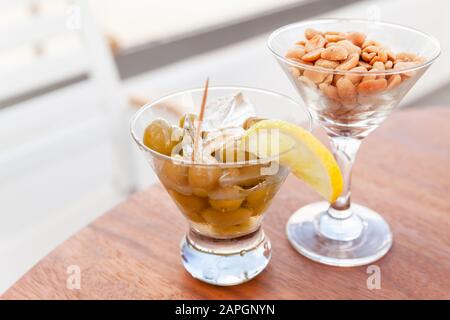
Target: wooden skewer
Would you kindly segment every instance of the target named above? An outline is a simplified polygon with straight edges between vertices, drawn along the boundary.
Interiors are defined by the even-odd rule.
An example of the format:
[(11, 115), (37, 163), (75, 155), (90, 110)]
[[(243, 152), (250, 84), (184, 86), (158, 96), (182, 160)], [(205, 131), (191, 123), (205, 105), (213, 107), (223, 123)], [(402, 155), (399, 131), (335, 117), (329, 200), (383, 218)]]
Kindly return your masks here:
[(201, 133), (201, 128), (204, 116), (205, 109), (207, 98), (209, 83), (209, 76), (206, 80), (201, 106), (198, 120), (198, 124), (195, 132), (194, 141), (194, 147), (192, 155), (192, 161), (195, 161), (195, 156), (197, 152), (198, 148), (198, 145)]

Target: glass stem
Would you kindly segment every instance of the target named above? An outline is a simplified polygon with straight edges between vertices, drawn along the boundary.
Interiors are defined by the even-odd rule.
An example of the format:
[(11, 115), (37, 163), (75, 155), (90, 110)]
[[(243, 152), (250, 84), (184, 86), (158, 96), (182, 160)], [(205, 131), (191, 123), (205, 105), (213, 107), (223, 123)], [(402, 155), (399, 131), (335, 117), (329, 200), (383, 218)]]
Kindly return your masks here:
[(343, 192), (335, 202), (331, 205), (328, 213), (334, 218), (339, 219), (344, 219), (349, 218), (352, 214), (350, 209), (351, 203), (351, 177), (353, 164), (355, 160), (357, 152), (361, 143), (361, 139), (357, 139), (352, 137), (334, 136), (330, 136), (331, 145), (333, 154), (341, 170), (343, 177)]

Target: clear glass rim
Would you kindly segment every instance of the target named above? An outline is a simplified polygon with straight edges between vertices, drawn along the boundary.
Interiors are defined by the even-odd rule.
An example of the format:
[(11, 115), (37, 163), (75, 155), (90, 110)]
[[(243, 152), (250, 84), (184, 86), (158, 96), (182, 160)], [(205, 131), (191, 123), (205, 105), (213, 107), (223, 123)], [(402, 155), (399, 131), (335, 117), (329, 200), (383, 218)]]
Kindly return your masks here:
[[(417, 29), (407, 26), (399, 24), (382, 21), (377, 21), (358, 19), (336, 19), (324, 18), (322, 19), (307, 20), (286, 25), (277, 29), (271, 33), (267, 41), (267, 46), (273, 55), (278, 59), (292, 66), (314, 71), (320, 71), (324, 73), (346, 75), (351, 74), (364, 75), (368, 74), (373, 75), (387, 75), (400, 74), (415, 71), (431, 65), (439, 56), (441, 52), (439, 41), (434, 37)], [(436, 51), (435, 54), (424, 62), (413, 67), (397, 70), (392, 70), (394, 69), (379, 72), (355, 71), (334, 70), (300, 63), (285, 57), (274, 49), (272, 44), (276, 37), (283, 32), (297, 28), (315, 24), (340, 23), (364, 23), (375, 24), (383, 26), (388, 26), (410, 31), (423, 36), (427, 38), (434, 43)]]
[[(204, 92), (204, 87), (198, 87), (174, 92), (160, 97), (146, 104), (140, 108), (130, 120), (130, 128), (131, 136), (138, 146), (156, 158), (168, 161), (172, 161), (182, 165), (195, 165), (205, 167), (213, 167), (228, 168), (261, 164), (266, 164), (277, 159), (284, 154), (290, 151), (291, 149), (285, 151), (276, 156), (259, 159), (245, 161), (241, 161), (222, 163), (206, 163), (182, 159), (162, 154), (147, 147), (138, 136), (136, 132), (136, 125), (138, 120), (145, 111), (164, 101), (179, 95), (200, 92)], [(304, 122), (307, 122), (307, 126), (306, 130), (311, 133), (314, 119), (308, 109), (304, 107), (297, 101), (291, 98), (286, 95), (265, 89), (242, 86), (210, 86), (208, 89), (209, 92), (217, 90), (226, 90), (247, 91), (274, 96), (288, 101), (293, 104), (297, 105), (299, 108), (298, 112), (303, 112), (307, 118)]]

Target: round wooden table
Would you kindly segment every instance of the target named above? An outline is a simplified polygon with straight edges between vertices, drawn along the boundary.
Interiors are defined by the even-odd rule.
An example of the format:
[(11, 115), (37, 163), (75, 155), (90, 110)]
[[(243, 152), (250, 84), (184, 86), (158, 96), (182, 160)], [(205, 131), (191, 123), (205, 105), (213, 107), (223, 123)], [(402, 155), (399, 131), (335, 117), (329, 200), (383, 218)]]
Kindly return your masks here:
[[(355, 166), (353, 178), (353, 199), (381, 213), (389, 223), (394, 233), (394, 246), (385, 257), (373, 264), (380, 269), (381, 289), (369, 289), (367, 283), (371, 281), (373, 267), (341, 268), (326, 266), (311, 261), (298, 254), (290, 245), (285, 235), (285, 225), (290, 214), (297, 208), (320, 198), (299, 181), (290, 177), (277, 196), (267, 215), (263, 225), (273, 244), (273, 256), (268, 268), (260, 275), (248, 283), (232, 287), (216, 287), (194, 280), (182, 267), (179, 254), (179, 243), (186, 230), (186, 224), (167, 194), (159, 185), (133, 196), (95, 221), (63, 243), (34, 267), (3, 295), (3, 299), (196, 299), (361, 299), (370, 298), (393, 299), (450, 298), (450, 107), (398, 110), (363, 143)], [(78, 266), (81, 274), (80, 289), (69, 289), (67, 283), (69, 266)]]

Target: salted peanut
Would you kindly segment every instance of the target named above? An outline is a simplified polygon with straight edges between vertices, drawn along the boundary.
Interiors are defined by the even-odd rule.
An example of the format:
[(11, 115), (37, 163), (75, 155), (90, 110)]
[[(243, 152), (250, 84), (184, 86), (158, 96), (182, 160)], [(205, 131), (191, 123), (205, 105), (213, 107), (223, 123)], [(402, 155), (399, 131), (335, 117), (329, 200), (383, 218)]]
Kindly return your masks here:
[(355, 52), (356, 53), (351, 53), (347, 58), (347, 59), (340, 64), (339, 65), (336, 69), (337, 70), (346, 71), (351, 69), (357, 66), (359, 61), (359, 54)]
[(169, 194), (171, 195), (175, 202), (181, 210), (184, 215), (190, 220), (194, 222), (200, 223), (204, 223), (206, 222), (200, 214), (201, 211), (208, 207), (208, 202), (206, 198), (203, 198), (192, 195), (184, 195), (180, 193), (170, 189), (168, 189)]
[(333, 80), (333, 74), (331, 73), (330, 72), (322, 82), (323, 83), (327, 84), (331, 84)]
[(303, 48), (306, 44), (306, 41), (304, 40), (299, 40), (301, 41), (297, 41), (295, 44), (298, 46), (303, 46)]
[(291, 67), (289, 68), (291, 73), (293, 77), (297, 78), (301, 75), (301, 71), (297, 68), (295, 67)]
[(338, 101), (340, 100), (337, 89), (335, 86), (324, 83), (322, 83), (319, 85), (319, 89), (329, 98), (333, 100)]
[[(351, 81), (354, 85), (356, 85), (360, 83), (363, 77), (363, 75), (361, 74), (349, 74), (344, 77)], [(363, 72), (367, 72), (367, 70), (365, 67), (359, 66), (351, 69), (349, 70), (352, 71), (358, 71), (362, 73)]]
[(346, 38), (346, 34), (342, 32), (334, 32), (330, 31), (325, 33), (325, 39), (329, 42), (336, 42), (347, 39)]
[(189, 168), (188, 176), (188, 180), (189, 184), (192, 188), (194, 194), (203, 197), (207, 196), (207, 192), (215, 188), (218, 184), (218, 180), (221, 174), (221, 169), (215, 167), (211, 167), (193, 166)]
[(385, 62), (384, 67), (385, 65), (385, 70), (388, 70), (393, 68), (393, 61), (389, 60)]
[(384, 63), (380, 61), (377, 61), (373, 63), (373, 68), (379, 70), (383, 70), (381, 71), (385, 70), (385, 65)]
[(361, 57), (364, 61), (369, 62), (375, 57), (377, 53), (375, 52), (362, 52)]
[(368, 46), (362, 49), (362, 52), (373, 53), (373, 52), (378, 53), (378, 51), (381, 49), (377, 46), (372, 45)]
[(396, 74), (395, 75), (391, 75), (388, 80), (387, 85), (387, 90), (389, 90), (395, 87), (401, 83), (402, 79), (400, 75)]
[(318, 59), (314, 64), (315, 66), (330, 69), (335, 69), (339, 64), (339, 62), (335, 61), (328, 60), (324, 59)]
[(309, 62), (313, 62), (317, 60), (321, 57), (321, 53), (326, 49), (323, 48), (318, 48), (316, 49), (311, 51), (305, 54), (302, 58), (303, 61)]
[(361, 52), (361, 48), (353, 44), (351, 41), (347, 40), (343, 40), (336, 42), (336, 44), (337, 45), (343, 46), (346, 49), (349, 54), (356, 53), (359, 55)]
[(379, 49), (376, 56), (372, 58), (372, 59), (369, 63), (373, 65), (374, 63), (379, 61), (380, 62), (385, 63), (388, 59), (387, 53), (386, 53), (385, 49)]
[(314, 62), (302, 60), (301, 59), (300, 63), (306, 65), (313, 66), (314, 64)]
[(286, 54), (286, 58), (290, 58), (299, 59), (299, 60), (305, 55), (306, 51), (304, 47), (297, 47), (290, 49)]
[(316, 84), (318, 84), (324, 81), (328, 74), (323, 72), (309, 70), (305, 70), (303, 74), (303, 75), (311, 80)]
[[(415, 67), (417, 64), (417, 62), (411, 61), (412, 62), (408, 62), (398, 61), (400, 62), (396, 62), (393, 68), (395, 70), (402, 70)], [(402, 76), (408, 77), (412, 77), (414, 76), (416, 72), (415, 71), (412, 71), (408, 72), (402, 73)]]
[(351, 32), (347, 34), (346, 38), (350, 41), (355, 45), (361, 48), (364, 43), (366, 38), (366, 35), (363, 33), (359, 32)]
[(323, 33), (322, 32), (312, 28), (307, 28), (305, 31), (305, 38), (308, 40), (312, 39), (314, 36), (319, 35), (323, 37)]
[(373, 66), (368, 63), (364, 61), (359, 60), (361, 61), (358, 62), (358, 66), (360, 66), (366, 68), (368, 70), (370, 70), (372, 67)]
[(242, 208), (242, 207), (235, 210), (227, 212), (223, 212), (216, 210), (212, 208), (207, 208), (201, 212), (201, 216), (209, 223), (215, 226), (219, 226), (224, 227), (236, 225), (246, 222), (253, 214), (252, 210), (248, 208)]
[(344, 75), (338, 74), (336, 74), (336, 76), (335, 74), (332, 82), (332, 85), (336, 86), (336, 85), (339, 80), (340, 79), (344, 77)]
[(324, 48), (326, 41), (320, 34), (314, 36), (314, 37), (307, 41), (306, 45), (305, 46), (306, 52), (310, 52), (316, 49), (320, 48)]
[(348, 55), (348, 54), (347, 50), (343, 47), (339, 46), (332, 46), (327, 48), (322, 51), (320, 57), (324, 59), (335, 61), (343, 60), (347, 59)]
[(363, 49), (369, 46), (374, 46), (379, 47), (380, 45), (380, 43), (376, 41), (372, 40), (366, 39), (362, 45), (362, 47)]
[(409, 62), (414, 61), (416, 60), (418, 56), (415, 54), (405, 52), (401, 52), (396, 54), (396, 60), (403, 62)]
[(372, 80), (362, 81), (357, 87), (358, 92), (366, 95), (378, 93), (386, 89), (387, 85), (387, 80), (385, 79), (374, 79), (376, 80)]
[[(374, 75), (365, 75), (362, 80), (362, 81), (366, 81), (373, 80), (377, 79), (377, 75), (373, 74)], [(376, 73), (380, 72), (380, 70), (373, 68), (368, 72), (371, 73)]]
[(339, 80), (336, 85), (338, 95), (342, 100), (347, 101), (351, 101), (355, 99), (357, 94), (357, 91), (355, 85), (348, 79), (344, 77)]
[(316, 87), (316, 85), (314, 81), (313, 82), (310, 78), (303, 76), (301, 76), (297, 79), (305, 85), (313, 89), (317, 88)]
[(345, 40), (345, 35), (325, 35), (325, 39), (329, 42), (337, 42), (343, 40)]
[(386, 50), (386, 51), (388, 59), (389, 60), (393, 62), (395, 62), (396, 58), (396, 56), (391, 50), (387, 49)]

